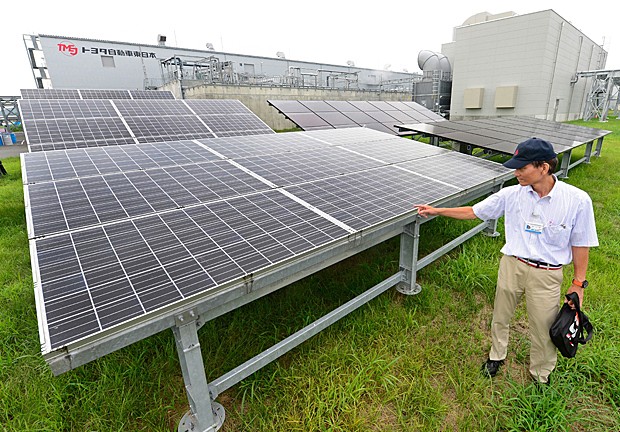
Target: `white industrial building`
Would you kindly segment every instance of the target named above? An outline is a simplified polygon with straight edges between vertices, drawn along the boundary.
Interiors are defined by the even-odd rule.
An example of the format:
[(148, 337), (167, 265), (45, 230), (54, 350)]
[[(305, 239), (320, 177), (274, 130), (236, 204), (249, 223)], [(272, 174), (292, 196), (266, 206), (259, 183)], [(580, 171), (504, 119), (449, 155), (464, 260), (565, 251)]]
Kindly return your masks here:
[[(527, 116), (550, 120), (563, 121), (589, 116), (595, 105), (601, 106), (596, 76), (582, 72), (604, 69), (608, 52), (551, 9), (520, 15), (510, 12), (494, 15), (484, 12), (473, 16), (454, 29), (453, 41), (442, 45), (442, 51), (436, 58), (441, 70), (427, 70), (427, 60), (422, 74), (357, 68), (352, 62), (344, 66), (286, 59), (282, 52), (273, 58), (218, 52), (211, 49), (196, 50), (165, 46), (165, 37), (159, 36), (157, 45), (151, 45), (46, 35), (23, 35), (37, 88), (115, 89), (137, 89), (164, 88), (172, 91), (180, 98), (238, 98), (273, 128), (282, 129), (295, 126), (266, 107), (266, 99), (413, 100), (439, 112), (449, 111), (452, 120), (505, 116)], [(426, 60), (435, 56), (423, 51)]]
[(497, 15), (485, 13), (475, 15), (454, 29), (453, 41), (442, 46), (442, 53), (448, 57), (452, 65), (452, 84), (450, 118), (454, 120), (503, 116), (527, 116), (550, 120), (562, 121), (571, 120), (581, 117), (591, 86), (589, 78), (577, 78), (577, 72), (604, 69), (608, 52), (551, 9), (522, 15), (517, 15), (511, 12)]
[(411, 90), (411, 83), (419, 74), (356, 67), (351, 60), (345, 66), (287, 59), (284, 53), (278, 52), (275, 58), (220, 52), (210, 49), (200, 50), (166, 46), (166, 36), (159, 35), (157, 45), (46, 35), (24, 35), (24, 40), (37, 88), (110, 89), (148, 89), (160, 87), (175, 79), (184, 80), (193, 84), (206, 83), (210, 84), (284, 86), (294, 87), (398, 91)]

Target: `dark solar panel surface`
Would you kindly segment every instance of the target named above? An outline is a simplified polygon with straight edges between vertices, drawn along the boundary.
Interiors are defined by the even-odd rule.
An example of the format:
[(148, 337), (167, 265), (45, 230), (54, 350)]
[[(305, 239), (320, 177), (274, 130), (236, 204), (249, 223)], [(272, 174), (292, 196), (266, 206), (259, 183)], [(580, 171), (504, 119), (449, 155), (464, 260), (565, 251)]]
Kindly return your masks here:
[(268, 100), (268, 103), (278, 110), (286, 117), (304, 130), (314, 130), (336, 128), (344, 128), (358, 126), (366, 127), (376, 130), (393, 134), (397, 134), (397, 129), (394, 125), (405, 122), (442, 122), (444, 118), (422, 106), (413, 102), (363, 101), (329, 101), (317, 100), (313, 101), (295, 100)]
[(191, 139), (268, 134), (276, 133), (241, 103), (235, 100), (198, 100), (192, 101), (160, 99), (143, 100), (117, 99), (65, 100), (25, 99), (18, 102), (24, 123), (26, 138), (31, 152), (49, 150), (92, 147)]
[(408, 124), (398, 125), (401, 129), (413, 131), (430, 135), (496, 151), (502, 153), (513, 154), (518, 144), (532, 137), (540, 138), (551, 142), (556, 152), (560, 154), (568, 151), (573, 148), (602, 137), (610, 133), (610, 131), (527, 117), (501, 117), (485, 119), (462, 121), (447, 121), (439, 123), (430, 123)]
[[(196, 295), (215, 295), (230, 283), (238, 283), (243, 277), (347, 237), (355, 231), (368, 228), (414, 211), (413, 204), (420, 202), (430, 203), (462, 192), (465, 188), (497, 179), (511, 172), (497, 164), (464, 155), (453, 157), (445, 150), (363, 128), (281, 134), (269, 134), (70, 150), (22, 155), (28, 225), (36, 284), (38, 308), (42, 313), (43, 351), (51, 351), (119, 325), (133, 322)], [(432, 160), (440, 161), (434, 171)]]
[(20, 90), (23, 99), (175, 99), (173, 94), (169, 91), (135, 90), (89, 89), (22, 89)]
[(457, 193), (460, 189), (391, 166), (385, 166), (380, 168), (339, 177), (321, 180), (314, 182), (287, 187), (286, 190), (299, 197), (313, 206), (343, 222), (357, 230), (361, 230), (403, 214), (413, 209), (413, 205), (417, 203), (430, 203)]
[(25, 172), (24, 179), (26, 183), (31, 183), (55, 180), (62, 180), (93, 175), (100, 175), (137, 170), (144, 170), (219, 160), (220, 158), (192, 141), (172, 141), (126, 146), (115, 146), (95, 148), (89, 150), (81, 149), (62, 150), (51, 152), (34, 152), (25, 159)]
[(81, 99), (80, 94), (78, 90), (72, 89), (21, 89), (20, 91), (23, 99)]
[(117, 117), (118, 115), (110, 102), (105, 100), (90, 100), (86, 101), (69, 99), (65, 100), (55, 99), (51, 100), (41, 99), (20, 100), (20, 106), (22, 114), (22, 121), (29, 122), (39, 120), (64, 119), (77, 119), (108, 117)]
[(174, 95), (169, 91), (163, 91), (141, 90), (129, 90), (130, 95), (132, 99), (175, 99)]
[(42, 280), (41, 288), (50, 335), (50, 347), (55, 348), (166, 306), (200, 292), (205, 291), (343, 236), (345, 231), (276, 191), (272, 191), (199, 206), (60, 235), (36, 241), (38, 263)]
[(131, 99), (131, 96), (128, 90), (118, 90), (96, 89), (84, 89), (79, 91), (82, 99)]

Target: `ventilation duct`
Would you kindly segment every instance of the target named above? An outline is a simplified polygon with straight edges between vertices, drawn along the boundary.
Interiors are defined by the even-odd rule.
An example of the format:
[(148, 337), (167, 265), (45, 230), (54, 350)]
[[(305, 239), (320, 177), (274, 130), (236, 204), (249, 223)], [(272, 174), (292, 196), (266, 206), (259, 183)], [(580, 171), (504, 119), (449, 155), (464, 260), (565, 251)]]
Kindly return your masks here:
[(425, 72), (430, 71), (434, 71), (439, 70), (446, 73), (451, 73), (451, 67), (450, 63), (448, 59), (445, 55), (431, 51), (427, 50), (421, 50), (418, 55), (418, 64), (421, 70)]

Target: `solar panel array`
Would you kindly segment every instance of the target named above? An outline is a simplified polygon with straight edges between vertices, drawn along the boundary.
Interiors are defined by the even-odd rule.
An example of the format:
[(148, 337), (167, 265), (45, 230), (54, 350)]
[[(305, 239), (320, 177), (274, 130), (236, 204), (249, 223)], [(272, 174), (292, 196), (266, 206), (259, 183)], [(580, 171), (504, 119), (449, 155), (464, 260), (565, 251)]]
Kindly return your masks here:
[(169, 91), (137, 90), (120, 90), (98, 89), (21, 89), (21, 94), (23, 99), (175, 99), (174, 95)]
[(246, 107), (237, 100), (142, 100), (116, 99), (112, 100), (100, 99), (86, 100), (58, 99), (23, 99), (18, 102), (24, 124), (24, 132), (31, 152), (75, 148), (80, 148), (204, 138), (261, 134), (274, 134), (272, 130)]
[(403, 130), (412, 131), (459, 142), (507, 154), (513, 154), (518, 144), (532, 137), (544, 139), (552, 143), (555, 152), (559, 154), (569, 151), (573, 148), (607, 135), (612, 131), (573, 125), (528, 117), (501, 117), (485, 119), (464, 121), (446, 121), (439, 123), (431, 123), (405, 124), (397, 126)]
[(420, 123), (437, 122), (444, 121), (444, 118), (428, 109), (414, 102), (384, 101), (332, 101), (316, 100), (312, 101), (294, 100), (268, 100), (269, 104), (302, 129), (306, 131), (313, 130), (356, 127), (360, 126), (397, 135), (398, 129), (393, 126), (397, 124), (413, 122)]
[(88, 337), (92, 339), (121, 325), (126, 328), (199, 297), (216, 295), (244, 278), (302, 258), (312, 251), (326, 250), (335, 242), (413, 212), (414, 203), (434, 202), (461, 194), (468, 188), (486, 182), (501, 183), (511, 172), (498, 164), (363, 128), (228, 137), (95, 148), (85, 148), (22, 154), (22, 164), (27, 217), (43, 352), (48, 353)]

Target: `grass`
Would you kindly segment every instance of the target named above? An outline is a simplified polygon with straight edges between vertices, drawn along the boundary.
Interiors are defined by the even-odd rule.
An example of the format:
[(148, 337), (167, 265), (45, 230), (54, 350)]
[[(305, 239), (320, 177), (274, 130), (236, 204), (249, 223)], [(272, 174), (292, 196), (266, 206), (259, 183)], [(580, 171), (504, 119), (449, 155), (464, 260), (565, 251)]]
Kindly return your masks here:
[[(524, 305), (517, 310), (505, 367), (492, 382), (481, 377), (478, 370), (490, 347), (489, 331), (501, 238), (475, 237), (418, 273), (422, 293), (409, 297), (390, 290), (217, 397), (226, 409), (225, 431), (620, 431), (620, 298), (615, 291), (620, 284), (620, 187), (620, 127), (614, 118), (604, 125), (595, 121), (572, 123), (615, 130), (605, 140), (602, 157), (572, 169), (568, 181), (589, 192), (594, 202), (600, 246), (591, 251), (585, 309), (597, 330), (592, 341), (581, 348), (576, 359), (559, 359), (552, 385), (541, 389), (529, 383), (527, 321)], [(172, 333), (168, 330), (54, 378), (40, 353), (18, 158), (2, 160), (9, 175), (0, 178), (0, 415), (0, 431), (173, 431), (188, 406)], [(214, 379), (397, 271), (399, 243), (396, 237), (206, 324), (200, 333), (208, 379)], [(462, 233), (471, 223), (438, 218), (422, 226), (421, 255)], [(565, 269), (565, 286), (573, 275), (570, 267)]]

